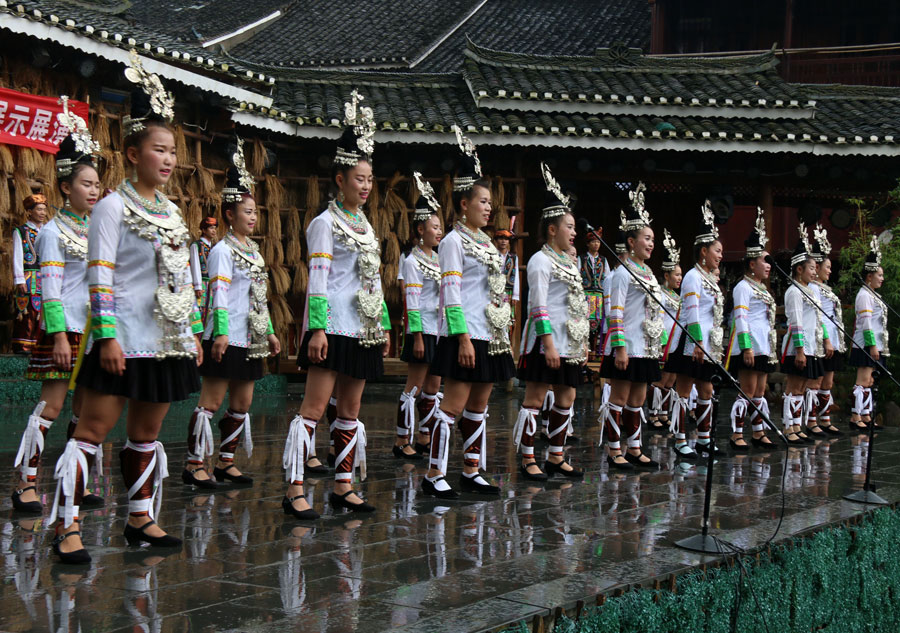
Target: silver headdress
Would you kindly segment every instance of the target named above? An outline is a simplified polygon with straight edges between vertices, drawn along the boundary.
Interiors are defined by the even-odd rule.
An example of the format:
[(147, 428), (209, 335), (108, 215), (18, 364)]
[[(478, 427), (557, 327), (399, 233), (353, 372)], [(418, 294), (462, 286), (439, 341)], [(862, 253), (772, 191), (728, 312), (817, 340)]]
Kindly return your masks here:
[(715, 217), (709, 199), (706, 199), (702, 207), (702, 218), (703, 232), (696, 236), (694, 244), (698, 245), (711, 243), (719, 239), (719, 233), (718, 229), (715, 225)]
[(543, 220), (557, 217), (570, 212), (569, 203), (571, 198), (563, 192), (560, 186), (551, 173), (549, 168), (545, 163), (541, 162), (540, 166), (547, 191), (552, 195), (555, 200), (543, 208), (541, 219)]
[(63, 107), (63, 111), (57, 115), (58, 126), (69, 130), (69, 135), (73, 140), (76, 153), (73, 157), (61, 158), (56, 161), (57, 177), (62, 178), (70, 175), (76, 164), (86, 157), (91, 157), (91, 161), (96, 167), (96, 162), (93, 157), (101, 151), (100, 144), (93, 140), (85, 120), (81, 117), (68, 109), (68, 97), (64, 95), (58, 98)]
[(757, 211), (757, 216), (755, 224), (747, 243), (746, 258), (756, 258), (762, 255), (768, 242), (765, 225), (764, 212), (762, 208), (758, 206)]
[(229, 173), (226, 179), (226, 186), (222, 192), (223, 202), (240, 202), (244, 194), (248, 193), (252, 193), (252, 189), (255, 184), (255, 179), (249, 172), (246, 166), (245, 157), (243, 147), (243, 139), (237, 137), (236, 142), (237, 148), (232, 157), (233, 171), (229, 169)]
[(365, 99), (355, 88), (351, 93), (351, 100), (344, 103), (344, 126), (352, 128), (356, 146), (352, 148), (338, 146), (335, 158), (335, 163), (353, 167), (362, 160), (370, 160), (374, 152), (374, 138), (376, 127), (373, 108), (366, 106), (360, 106), (360, 102)]
[(662, 264), (662, 270), (665, 272), (670, 272), (675, 269), (675, 267), (679, 265), (680, 257), (680, 248), (678, 248), (675, 241), (670, 234), (667, 229), (664, 229), (663, 245), (666, 251), (666, 256)]
[[(149, 73), (144, 69), (141, 61), (136, 51), (133, 48), (130, 52), (131, 64), (124, 72), (126, 78), (133, 83), (138, 84), (150, 100), (150, 111), (160, 117), (167, 122), (171, 122), (174, 117), (174, 97), (170, 92), (166, 91), (158, 75)], [(149, 111), (145, 116), (138, 118), (127, 116), (123, 117), (123, 128), (126, 137), (145, 128), (143, 123), (149, 115)]]
[(632, 203), (632, 209), (627, 215), (623, 213), (622, 224), (620, 228), (626, 233), (634, 230), (638, 230), (650, 224), (651, 220), (649, 213), (645, 207), (645, 198), (644, 193), (646, 188), (643, 182), (639, 182), (635, 190), (629, 192), (629, 197)]
[[(413, 176), (418, 190), (420, 194), (413, 217), (414, 222), (428, 220), (431, 216), (440, 212), (440, 205), (431, 184), (424, 180), (419, 172), (414, 172)], [(424, 199), (424, 206), (422, 203)]]
[(453, 184), (453, 191), (457, 192), (462, 191), (466, 191), (472, 187), (475, 182), (483, 176), (481, 165), (474, 143), (467, 137), (463, 135), (459, 126), (454, 124), (454, 130), (459, 148), (463, 156), (463, 167), (454, 179)]
[(821, 262), (825, 259), (829, 257), (832, 247), (827, 235), (827, 230), (818, 222), (813, 229), (813, 235), (815, 242), (813, 249), (814, 258), (817, 262)]
[(792, 268), (812, 257), (812, 251), (806, 227), (804, 223), (800, 222), (798, 227), (799, 237), (799, 241), (791, 258), (791, 264)]
[(867, 272), (875, 272), (881, 265), (882, 254), (880, 242), (877, 237), (873, 235), (870, 241), (870, 252), (867, 256), (864, 265), (864, 270)]

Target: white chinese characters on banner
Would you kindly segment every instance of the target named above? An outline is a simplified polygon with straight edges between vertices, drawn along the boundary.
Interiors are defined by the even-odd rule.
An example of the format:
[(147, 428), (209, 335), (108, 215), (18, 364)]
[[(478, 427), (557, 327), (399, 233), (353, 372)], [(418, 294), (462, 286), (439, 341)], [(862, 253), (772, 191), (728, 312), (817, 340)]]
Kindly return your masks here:
[[(0, 87), (0, 144), (27, 146), (46, 152), (56, 153), (59, 143), (68, 135), (68, 129), (57, 121), (57, 116), (63, 109), (58, 97), (46, 97), (28, 94)], [(86, 103), (69, 99), (68, 102), (70, 110), (87, 121), (89, 110)]]

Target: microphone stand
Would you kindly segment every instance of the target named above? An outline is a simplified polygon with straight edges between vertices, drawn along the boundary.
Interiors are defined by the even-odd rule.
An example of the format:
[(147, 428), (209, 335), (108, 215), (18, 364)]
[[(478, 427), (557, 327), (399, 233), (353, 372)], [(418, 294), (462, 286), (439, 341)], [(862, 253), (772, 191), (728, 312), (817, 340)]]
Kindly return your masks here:
[[(787, 444), (785, 437), (769, 418), (740, 387), (739, 381), (729, 374), (721, 363), (712, 357), (698, 340), (680, 323), (678, 319), (650, 289), (643, 280), (632, 271), (624, 261), (622, 265), (635, 281), (640, 286), (645, 290), (645, 294), (653, 300), (674, 322), (680, 328), (682, 335), (686, 335), (703, 354), (709, 362), (716, 366), (721, 376), (728, 379), (738, 392), (742, 396), (765, 423)], [(701, 533), (673, 542), (678, 547), (692, 551), (717, 554), (729, 551), (721, 545), (715, 537), (709, 535), (709, 519), (713, 478), (714, 450), (709, 450), (708, 455), (703, 516), (701, 526)], [(710, 442), (714, 446), (716, 423), (715, 417), (711, 415)], [(600, 242), (615, 258), (619, 257), (614, 250), (601, 237)]]
[[(846, 493), (842, 498), (855, 502), (874, 505), (886, 505), (890, 503), (875, 492), (876, 488), (870, 481), (872, 459), (874, 450), (874, 415), (868, 424), (868, 446), (865, 478), (862, 489)], [(875, 364), (878, 369), (882, 372), (896, 385), (900, 388), (900, 383), (880, 360), (875, 360), (864, 347), (855, 342), (854, 338), (846, 332), (842, 325), (824, 311), (822, 307), (813, 302), (813, 306), (832, 323), (845, 339), (858, 349)], [(766, 261), (793, 285), (797, 287), (803, 294), (807, 292), (769, 256)], [(874, 295), (880, 299), (884, 305), (890, 309), (880, 296), (873, 291)]]

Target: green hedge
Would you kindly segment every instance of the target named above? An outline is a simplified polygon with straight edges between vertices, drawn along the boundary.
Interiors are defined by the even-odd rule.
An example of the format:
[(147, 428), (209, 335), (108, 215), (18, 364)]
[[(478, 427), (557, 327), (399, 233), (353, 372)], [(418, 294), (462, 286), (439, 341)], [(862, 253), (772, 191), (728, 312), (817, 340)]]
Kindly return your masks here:
[[(586, 609), (578, 620), (560, 617), (553, 628), (553, 633), (759, 633), (763, 631), (796, 632), (820, 631), (828, 633), (900, 632), (900, 513), (893, 509), (883, 508), (872, 512), (858, 525), (829, 528), (803, 539), (794, 539), (761, 556), (759, 563), (747, 556), (742, 560), (747, 574), (742, 579), (740, 565), (687, 573), (677, 578), (675, 591), (639, 589), (609, 599), (601, 606)], [(531, 629), (523, 622), (505, 630), (509, 633), (526, 633)]]

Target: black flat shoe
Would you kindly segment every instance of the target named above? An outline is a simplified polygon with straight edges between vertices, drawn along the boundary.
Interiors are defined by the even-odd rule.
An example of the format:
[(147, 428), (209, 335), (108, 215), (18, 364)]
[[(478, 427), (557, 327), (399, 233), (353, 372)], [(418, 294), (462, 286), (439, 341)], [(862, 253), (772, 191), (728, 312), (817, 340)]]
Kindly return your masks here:
[(180, 547), (182, 544), (182, 540), (168, 534), (158, 537), (149, 536), (144, 532), (148, 527), (156, 523), (153, 519), (140, 527), (134, 527), (126, 522), (124, 533), (127, 543), (132, 546), (138, 545), (142, 542), (146, 542), (152, 547), (164, 547), (169, 548)]
[(324, 464), (310, 465), (307, 462), (304, 466), (304, 473), (310, 475), (325, 475), (329, 473), (329, 470)]
[(638, 468), (656, 469), (659, 467), (659, 463), (653, 460), (648, 457), (648, 461), (641, 460), (641, 457), (647, 457), (642, 453), (638, 455), (633, 455), (626, 451), (624, 454), (626, 461)]
[(335, 466), (336, 459), (336, 455), (332, 453), (329, 452), (327, 455), (327, 459), (326, 460), (329, 467), (334, 468)]
[(845, 435), (842, 431), (833, 425), (826, 427), (822, 427), (823, 431), (827, 434), (832, 436), (839, 437)]
[(631, 463), (626, 460), (625, 462), (617, 462), (614, 458), (607, 454), (606, 459), (608, 464), (610, 468), (626, 471), (635, 469)]
[(321, 517), (318, 512), (311, 508), (303, 510), (297, 510), (292, 505), (293, 501), (304, 496), (302, 495), (298, 495), (291, 498), (284, 497), (281, 504), (285, 515), (289, 515), (300, 520), (315, 520)]
[(438, 490), (435, 485), (436, 481), (444, 480), (446, 481), (444, 476), (440, 476), (433, 482), (427, 478), (423, 479), (421, 487), (422, 491), (427, 495), (442, 499), (455, 499), (459, 497), (459, 493), (455, 490), (451, 488), (444, 490)]
[(677, 443), (673, 446), (673, 450), (677, 458), (689, 460), (693, 460), (698, 459), (699, 455), (686, 443), (679, 446)]
[(468, 477), (461, 473), (460, 478), (460, 486), (464, 491), (490, 495), (496, 495), (500, 493), (500, 487), (490, 484), (482, 484), (475, 481), (476, 477)]
[(827, 436), (827, 433), (822, 429), (818, 427), (809, 427), (807, 430), (810, 437), (814, 438), (823, 438)]
[(11, 498), (13, 505), (15, 511), (24, 513), (35, 514), (41, 514), (43, 510), (41, 502), (36, 500), (37, 501), (23, 502), (20, 498), (21, 494), (29, 490), (36, 490), (35, 486), (31, 485), (21, 489), (15, 489), (11, 494)]
[(213, 473), (216, 480), (220, 482), (224, 480), (228, 480), (235, 484), (244, 485), (253, 485), (253, 478), (243, 474), (239, 475), (232, 475), (227, 471), (235, 466), (229, 465), (228, 467), (224, 468), (215, 467)]
[(749, 445), (745, 443), (743, 444), (737, 444), (735, 440), (729, 437), (729, 444), (732, 450), (736, 452), (749, 452)]
[(754, 447), (766, 448), (770, 448), (776, 445), (770, 440), (765, 435), (759, 438), (751, 437), (751, 442)]
[(185, 485), (193, 485), (203, 489), (215, 489), (219, 488), (219, 484), (215, 481), (211, 479), (202, 480), (198, 479), (194, 476), (194, 473), (200, 470), (205, 470), (205, 468), (201, 466), (192, 470), (185, 468), (182, 473), (182, 480)]
[(407, 446), (412, 446), (409, 444), (407, 444), (402, 447), (394, 445), (392, 448), (392, 452), (395, 458), (410, 461), (420, 461), (423, 459), (423, 455), (422, 455), (417, 452), (411, 454), (407, 454), (402, 450)]
[(92, 559), (88, 551), (84, 548), (70, 552), (64, 552), (60, 550), (60, 545), (67, 537), (75, 535), (81, 536), (81, 531), (77, 531), (59, 535), (57, 535), (52, 542), (52, 550), (59, 558), (61, 563), (66, 564), (81, 565), (90, 563)]
[(571, 470), (566, 470), (562, 468), (562, 464), (567, 462), (554, 463), (547, 460), (544, 464), (544, 469), (548, 476), (551, 477), (556, 474), (562, 475), (564, 477), (572, 479), (582, 479), (584, 476), (584, 472), (571, 466)]
[(416, 452), (422, 455), (430, 455), (430, 444), (422, 444), (416, 441), (414, 445), (413, 445)]
[(791, 439), (787, 436), (791, 434), (785, 434), (785, 438), (788, 444), (793, 445), (805, 445), (807, 442), (798, 436), (794, 439)]
[(540, 470), (536, 473), (529, 472), (528, 467), (532, 465), (537, 466), (535, 462), (530, 463), (532, 464), (524, 465), (520, 465), (520, 473), (527, 479), (532, 481), (536, 481), (540, 482), (547, 481), (548, 475)]
[(363, 501), (357, 504), (355, 504), (347, 500), (346, 497), (355, 492), (351, 490), (341, 495), (332, 492), (329, 497), (331, 506), (334, 508), (345, 508), (354, 512), (366, 512), (364, 513), (374, 512), (376, 507)]
[(580, 437), (579, 437), (575, 435), (570, 435), (566, 437), (565, 444), (567, 445), (576, 444), (580, 442)]
[(105, 505), (104, 499), (96, 494), (88, 493), (83, 495), (81, 506), (84, 507), (90, 507), (94, 508), (101, 507)]
[(714, 457), (721, 456), (725, 453), (714, 444), (711, 440), (708, 444), (704, 444), (698, 441), (695, 445), (695, 451), (699, 454), (707, 453), (711, 453)]

